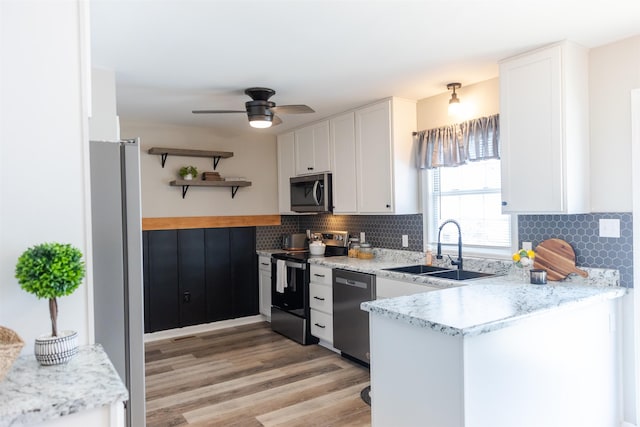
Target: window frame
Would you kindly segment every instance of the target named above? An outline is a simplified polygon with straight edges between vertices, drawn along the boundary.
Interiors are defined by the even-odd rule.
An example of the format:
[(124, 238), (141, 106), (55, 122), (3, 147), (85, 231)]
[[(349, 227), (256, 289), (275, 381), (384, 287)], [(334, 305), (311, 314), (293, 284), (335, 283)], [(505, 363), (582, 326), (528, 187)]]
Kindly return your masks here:
[[(420, 193), (423, 216), (423, 244), (425, 252), (431, 250), (435, 255), (437, 243), (437, 230), (430, 230), (430, 216), (431, 212), (429, 204), (431, 199), (432, 175), (429, 169), (422, 169), (420, 172)], [(518, 246), (518, 223), (516, 214), (509, 214), (511, 221), (511, 245), (508, 247), (488, 247), (465, 244), (464, 235), (462, 240), (463, 246), (463, 256), (500, 259), (511, 259), (512, 254), (517, 250)], [(457, 255), (457, 244), (442, 243), (442, 254)]]

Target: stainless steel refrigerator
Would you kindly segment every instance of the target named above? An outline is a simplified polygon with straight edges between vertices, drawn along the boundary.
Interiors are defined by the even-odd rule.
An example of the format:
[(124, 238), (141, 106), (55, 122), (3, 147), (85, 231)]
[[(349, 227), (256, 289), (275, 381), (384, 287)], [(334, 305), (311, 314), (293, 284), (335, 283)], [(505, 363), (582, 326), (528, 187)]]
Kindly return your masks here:
[(126, 406), (127, 425), (136, 427), (145, 425), (144, 332), (142, 258), (142, 245), (139, 140), (134, 140), (120, 141), (90, 141), (90, 150), (93, 271), (93, 288), (95, 341), (103, 346), (129, 391), (130, 396)]

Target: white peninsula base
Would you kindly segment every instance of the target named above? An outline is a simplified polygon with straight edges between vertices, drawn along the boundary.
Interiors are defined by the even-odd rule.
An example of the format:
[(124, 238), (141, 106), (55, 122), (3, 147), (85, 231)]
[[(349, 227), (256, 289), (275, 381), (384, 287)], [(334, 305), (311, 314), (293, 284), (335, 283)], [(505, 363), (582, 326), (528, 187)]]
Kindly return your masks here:
[(372, 411), (372, 426), (497, 427), (589, 427), (613, 427), (619, 424), (619, 374), (616, 324), (618, 299), (593, 302), (589, 305), (537, 313), (501, 328), (489, 327), (484, 331), (471, 334), (457, 334), (406, 322), (370, 311)]

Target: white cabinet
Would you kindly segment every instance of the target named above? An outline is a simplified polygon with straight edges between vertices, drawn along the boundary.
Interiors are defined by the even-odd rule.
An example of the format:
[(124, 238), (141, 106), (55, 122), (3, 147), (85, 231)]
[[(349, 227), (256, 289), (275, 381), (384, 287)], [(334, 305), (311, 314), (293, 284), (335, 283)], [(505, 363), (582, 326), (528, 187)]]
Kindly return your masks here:
[(291, 132), (277, 136), (278, 182), (278, 200), (279, 212), (282, 214), (294, 214), (291, 210), (290, 191), (290, 178), (296, 175), (295, 170), (295, 164), (294, 133)]
[(295, 140), (295, 169), (296, 175), (310, 174), (331, 171), (330, 157), (329, 130), (329, 121), (324, 121), (319, 123), (299, 129), (294, 132)]
[[(415, 151), (412, 134), (416, 127), (416, 103), (412, 101), (396, 98), (391, 98), (355, 111), (356, 176), (358, 212), (362, 214), (413, 214), (419, 212), (418, 173), (415, 163)], [(334, 180), (334, 187), (343, 184)]]
[(332, 269), (312, 264), (310, 267), (310, 278), (309, 295), (311, 330), (312, 335), (320, 339), (330, 346), (333, 344), (333, 312), (332, 289)]
[(271, 258), (266, 256), (259, 256), (259, 271), (258, 269), (259, 277), (259, 311), (270, 320), (271, 316)]
[(441, 288), (424, 284), (420, 284), (391, 279), (378, 276), (376, 278), (376, 299), (387, 298), (392, 298), (400, 296), (409, 295), (437, 290), (441, 290)]
[(353, 111), (345, 114), (335, 117), (330, 120), (330, 143), (332, 148), (333, 158), (333, 211), (335, 214), (342, 213), (347, 213), (352, 214), (357, 213), (357, 191), (356, 156), (355, 131), (355, 119)]
[(564, 42), (504, 60), (500, 64), (500, 101), (502, 196), (504, 213), (589, 213), (589, 137), (588, 106), (588, 53), (586, 49), (569, 42)]

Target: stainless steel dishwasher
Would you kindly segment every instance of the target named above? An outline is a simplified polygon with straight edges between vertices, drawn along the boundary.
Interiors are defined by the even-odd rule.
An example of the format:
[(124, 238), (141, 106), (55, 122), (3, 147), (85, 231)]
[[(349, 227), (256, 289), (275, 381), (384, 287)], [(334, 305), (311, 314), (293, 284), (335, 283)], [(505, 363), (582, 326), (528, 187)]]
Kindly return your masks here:
[(359, 305), (363, 302), (374, 300), (376, 295), (375, 286), (375, 275), (350, 271), (341, 269), (333, 269), (333, 346), (341, 351), (343, 355), (369, 365), (369, 316), (367, 312), (361, 310)]

